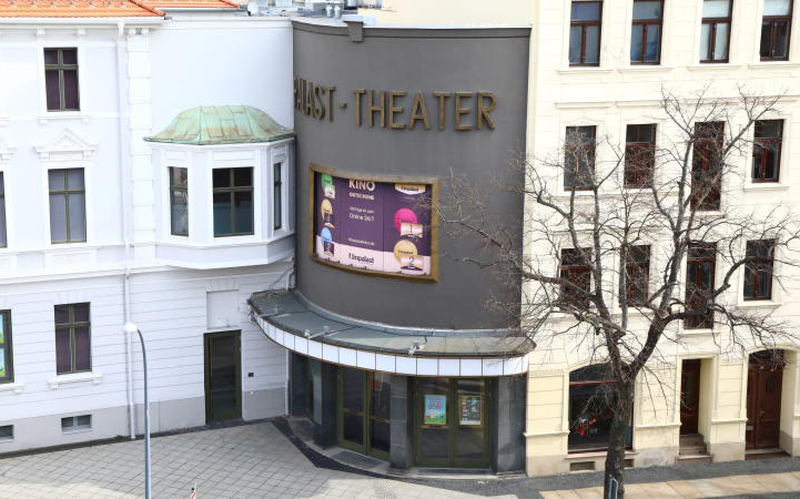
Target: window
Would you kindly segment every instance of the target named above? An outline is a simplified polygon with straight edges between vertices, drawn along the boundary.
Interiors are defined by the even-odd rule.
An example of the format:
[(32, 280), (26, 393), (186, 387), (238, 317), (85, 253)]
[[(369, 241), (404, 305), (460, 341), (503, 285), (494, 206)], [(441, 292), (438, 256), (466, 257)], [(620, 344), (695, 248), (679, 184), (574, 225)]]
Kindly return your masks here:
[(723, 168), (724, 122), (705, 122), (695, 124), (693, 151), (691, 201), (692, 207), (698, 210), (719, 210), (721, 205), (721, 187)]
[(13, 425), (4, 425), (0, 427), (0, 442), (10, 441), (13, 440)]
[(79, 111), (78, 71), (77, 48), (49, 48), (44, 50), (46, 95), (47, 111)]
[[(604, 450), (608, 448), (611, 425), (617, 404), (616, 393), (614, 389), (617, 381), (608, 364), (597, 364), (570, 372), (569, 385), (569, 422), (568, 451), (589, 451)], [(630, 448), (632, 441), (632, 433), (629, 425), (626, 435), (626, 447)]]
[(728, 58), (731, 22), (731, 4), (732, 0), (704, 0), (703, 5), (703, 16), (701, 28), (700, 51), (700, 61), (704, 63), (717, 62), (727, 62)]
[(595, 148), (596, 126), (591, 126), (566, 127), (565, 151), (564, 190), (590, 190), (594, 184)]
[(789, 43), (791, 27), (793, 4), (793, 0), (764, 0), (764, 10), (762, 22), (760, 49), (761, 60), (787, 60), (789, 55)]
[(0, 247), (6, 247), (7, 245), (6, 213), (5, 210), (5, 191), (4, 176), (3, 172), (0, 172)]
[(752, 176), (753, 182), (777, 182), (779, 178), (780, 163), (782, 144), (783, 124), (783, 120), (764, 120), (755, 122), (754, 129), (753, 163)]
[(188, 221), (188, 168), (169, 167), (169, 180), (171, 227), (171, 235), (188, 236), (189, 232)]
[(644, 124), (642, 125), (628, 125), (626, 132), (626, 143), (624, 173), (624, 184), (626, 188), (646, 188), (652, 186), (655, 163), (655, 140), (656, 124)]
[(637, 245), (628, 248), (627, 260), (624, 264), (624, 268), (625, 286), (620, 289), (621, 296), (626, 300), (628, 305), (632, 306), (636, 306), (645, 304), (647, 300), (649, 291), (649, 278), (650, 246), (646, 245)]
[(214, 169), (213, 176), (214, 237), (253, 234), (253, 219), (254, 215), (253, 198), (253, 168), (236, 168)]
[(602, 1), (573, 1), (571, 5), (569, 60), (570, 65), (575, 66), (581, 65), (592, 66), (599, 65), (600, 37), (602, 9)]
[[(686, 293), (686, 311), (703, 310), (707, 305), (714, 288), (716, 247), (714, 243), (697, 242), (690, 244), (688, 249)], [(706, 310), (704, 314), (688, 318), (684, 322), (684, 327), (688, 329), (709, 328), (713, 327), (713, 314), (712, 310)]]
[(658, 64), (660, 60), (663, 13), (663, 2), (659, 0), (634, 0), (633, 7), (633, 16), (631, 38), (631, 52), (630, 57), (631, 63), (646, 64)]
[(14, 382), (13, 367), (12, 343), (11, 326), (11, 312), (8, 310), (0, 311), (0, 383), (10, 382)]
[(55, 305), (56, 356), (57, 374), (64, 374), (91, 371), (90, 325), (90, 311), (88, 302), (81, 304)]
[[(561, 254), (560, 276), (565, 282), (561, 284), (560, 295), (560, 300), (563, 304), (578, 307), (584, 307), (588, 306), (588, 299), (591, 291), (590, 287), (591, 283), (591, 272), (589, 264), (581, 257), (581, 250), (575, 249), (562, 249)], [(590, 258), (588, 249), (583, 249), (582, 252)]]
[(273, 168), (273, 227), (276, 231), (282, 229), (283, 215), (282, 205), (283, 199), (282, 193), (283, 185), (282, 174), (283, 164), (281, 163), (274, 163)]
[(51, 243), (86, 242), (86, 221), (85, 198), (84, 171), (81, 167), (74, 169), (55, 169), (49, 171), (50, 224), (51, 232)]
[(68, 433), (78, 431), (91, 429), (91, 415), (81, 415), (79, 416), (75, 416), (62, 418), (61, 421), (62, 433)]
[(747, 300), (767, 300), (771, 299), (773, 267), (774, 259), (774, 247), (775, 245), (773, 240), (758, 240), (754, 241), (748, 241), (746, 245), (746, 257), (744, 287), (744, 298)]

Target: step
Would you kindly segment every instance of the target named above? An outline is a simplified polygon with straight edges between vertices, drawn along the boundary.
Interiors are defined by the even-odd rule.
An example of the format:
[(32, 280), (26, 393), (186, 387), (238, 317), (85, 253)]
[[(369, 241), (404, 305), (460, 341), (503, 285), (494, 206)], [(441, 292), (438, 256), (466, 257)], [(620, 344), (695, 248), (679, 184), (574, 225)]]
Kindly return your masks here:
[(712, 463), (712, 457), (707, 454), (693, 454), (691, 455), (679, 455), (677, 459), (677, 464), (689, 464)]
[(691, 434), (687, 435), (680, 435), (680, 446), (682, 447), (687, 446), (691, 446), (704, 445), (704, 437), (700, 434)]
[(679, 449), (679, 455), (707, 455), (707, 450), (706, 445), (697, 445), (695, 446), (681, 446)]

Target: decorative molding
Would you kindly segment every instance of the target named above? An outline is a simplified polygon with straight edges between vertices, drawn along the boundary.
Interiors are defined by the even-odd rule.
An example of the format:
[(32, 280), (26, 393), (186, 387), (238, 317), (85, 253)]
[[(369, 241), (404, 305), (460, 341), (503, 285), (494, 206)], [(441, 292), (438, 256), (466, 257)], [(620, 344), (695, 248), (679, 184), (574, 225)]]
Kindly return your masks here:
[(63, 385), (87, 382), (91, 382), (96, 385), (102, 381), (103, 375), (99, 373), (88, 372), (90, 373), (78, 373), (74, 374), (60, 375), (47, 381), (51, 389), (57, 389)]
[(0, 392), (8, 391), (12, 391), (16, 394), (20, 394), (25, 386), (23, 383), (15, 382), (11, 382), (13, 383), (8, 383), (0, 384)]
[(0, 164), (5, 164), (9, 162), (12, 156), (16, 150), (16, 147), (10, 146), (0, 135)]
[[(63, 132), (47, 143), (39, 146), (34, 146), (34, 148), (42, 160), (75, 159), (71, 158), (76, 154), (80, 154), (83, 159), (88, 159), (96, 148), (97, 144), (93, 143), (82, 137), (72, 130), (65, 128)], [(62, 158), (66, 156), (69, 158)]]
[(531, 438), (547, 436), (564, 436), (569, 435), (570, 431), (558, 430), (557, 431), (539, 432), (524, 432), (523, 435), (526, 438)]

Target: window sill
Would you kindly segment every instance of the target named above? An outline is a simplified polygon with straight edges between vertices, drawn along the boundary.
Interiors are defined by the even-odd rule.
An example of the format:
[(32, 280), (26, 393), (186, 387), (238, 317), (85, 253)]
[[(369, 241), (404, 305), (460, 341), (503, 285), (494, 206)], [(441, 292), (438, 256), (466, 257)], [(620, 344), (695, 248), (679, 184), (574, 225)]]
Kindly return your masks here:
[(16, 394), (21, 393), (25, 385), (22, 383), (15, 382), (6, 383), (0, 384), (0, 392), (8, 391), (12, 391)]
[(51, 389), (57, 389), (66, 384), (71, 384), (87, 382), (91, 382), (96, 385), (102, 381), (103, 375), (99, 373), (94, 373), (91, 372), (87, 373), (82, 373), (59, 375), (49, 380), (48, 383)]
[(792, 61), (760, 61), (747, 65), (751, 69), (787, 69), (800, 68), (800, 63)]
[(556, 71), (560, 74), (572, 75), (579, 74), (609, 74), (614, 72), (616, 70), (612, 68), (597, 66), (575, 66), (573, 67), (569, 67), (558, 69)]
[(54, 120), (81, 120), (82, 123), (88, 123), (90, 120), (90, 115), (80, 112), (74, 112), (70, 111), (60, 112), (56, 111), (37, 116), (38, 122), (41, 124), (45, 124), (49, 121)]
[(785, 184), (778, 182), (746, 182), (743, 186), (744, 191), (764, 191), (768, 192), (789, 190), (789, 186)]
[(776, 308), (782, 305), (780, 301), (769, 299), (760, 300), (756, 299), (750, 300), (746, 300), (740, 297), (737, 307), (742, 308)]
[(745, 66), (741, 64), (735, 64), (719, 62), (720, 63), (712, 62), (707, 63), (700, 63), (687, 66), (688, 71), (706, 71), (723, 70), (730, 71), (742, 69)]
[(682, 336), (703, 336), (714, 335), (715, 333), (714, 329), (710, 328), (706, 328), (688, 329), (681, 327), (680, 334)]
[(628, 72), (632, 73), (641, 72), (669, 72), (675, 68), (671, 66), (664, 66), (657, 64), (643, 64), (639, 65), (634, 65), (626, 66), (618, 68), (619, 73), (624, 73)]

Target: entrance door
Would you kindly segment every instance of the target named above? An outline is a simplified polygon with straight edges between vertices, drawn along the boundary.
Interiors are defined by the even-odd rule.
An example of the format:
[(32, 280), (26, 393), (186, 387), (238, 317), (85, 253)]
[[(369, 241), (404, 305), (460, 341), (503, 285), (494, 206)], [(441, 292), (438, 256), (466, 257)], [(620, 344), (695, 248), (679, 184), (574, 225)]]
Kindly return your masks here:
[(207, 423), (241, 418), (241, 377), (240, 354), (240, 331), (209, 333), (204, 335), (205, 362), (205, 385), (206, 419)]
[(415, 459), (417, 466), (463, 468), (489, 468), (491, 455), (489, 434), (487, 381), (483, 379), (452, 378), (415, 378), (414, 441)]
[(701, 361), (698, 359), (684, 360), (682, 364), (681, 387), (681, 421), (680, 434), (698, 434), (699, 395), (700, 381), (700, 373)]
[(338, 428), (339, 442), (342, 447), (383, 459), (388, 460), (390, 448), (390, 430), (391, 374), (379, 372), (369, 372), (342, 367), (339, 371), (339, 409)]
[(747, 406), (746, 449), (778, 448), (779, 444), (780, 421), (783, 365), (783, 359), (782, 352), (770, 351), (763, 351), (751, 355), (749, 361), (747, 396)]

